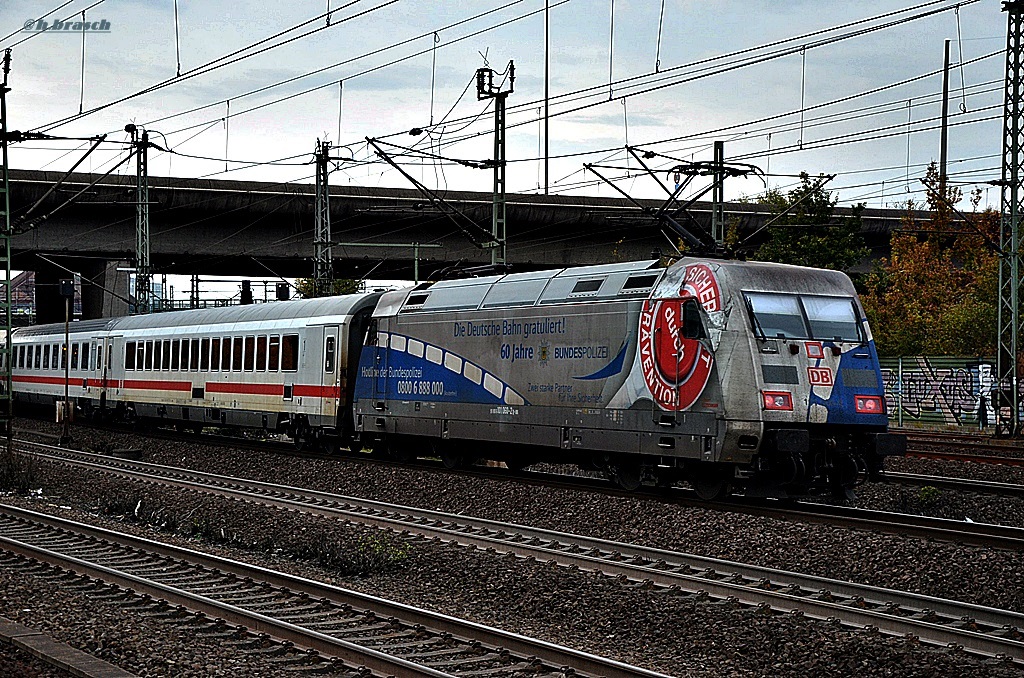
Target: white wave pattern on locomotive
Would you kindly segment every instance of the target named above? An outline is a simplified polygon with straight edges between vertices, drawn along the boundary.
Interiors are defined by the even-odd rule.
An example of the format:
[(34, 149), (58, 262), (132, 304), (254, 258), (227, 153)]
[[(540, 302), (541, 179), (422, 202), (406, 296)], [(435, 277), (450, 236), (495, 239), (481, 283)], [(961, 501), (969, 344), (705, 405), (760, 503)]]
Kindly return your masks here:
[(69, 370), (68, 394), (84, 414), (109, 414), (128, 419), (142, 419), (196, 428), (206, 425), (249, 427), (286, 432), (302, 440), (331, 436), (340, 439), (351, 433), (351, 391), (356, 364), (347, 357), (360, 351), (369, 314), (380, 295), (376, 293), (225, 308), (204, 309), (72, 323), (68, 351), (64, 352), (64, 324), (20, 328), (12, 333), (14, 396), (20, 402), (48, 404), (64, 397), (65, 370)]
[(514, 467), (540, 460), (567, 460), (604, 469), (623, 486), (634, 487), (646, 478), (690, 480), (704, 496), (718, 496), (732, 484), (749, 493), (802, 494), (829, 491), (841, 494), (880, 469), (882, 456), (902, 453), (903, 437), (888, 434), (881, 379), (873, 342), (850, 279), (842, 273), (775, 264), (685, 259), (664, 270), (651, 261), (439, 282), (385, 295), (378, 304), (361, 358), (355, 394), (356, 429), (386, 449), (422, 450), (429, 444), (452, 465), (480, 457), (502, 459)]

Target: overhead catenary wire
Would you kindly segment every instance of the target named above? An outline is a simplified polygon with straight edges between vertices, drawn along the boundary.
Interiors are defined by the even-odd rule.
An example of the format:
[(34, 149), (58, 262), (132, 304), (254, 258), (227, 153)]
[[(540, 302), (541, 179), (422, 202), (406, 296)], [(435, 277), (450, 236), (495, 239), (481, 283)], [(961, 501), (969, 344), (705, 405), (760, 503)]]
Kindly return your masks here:
[[(199, 76), (272, 50), (330, 28), (325, 26), (321, 26), (258, 49), (256, 48), (283, 36), (325, 16), (322, 14), (292, 27), (198, 66), (181, 75), (170, 78), (112, 101), (101, 104), (79, 114), (70, 116), (35, 127), (32, 129), (48, 131), (119, 104)], [(373, 13), (396, 3), (401, 0), (384, 0), (373, 7), (345, 17), (331, 25), (336, 26)], [(350, 0), (341, 10), (365, 0)]]
[[(935, 14), (940, 11), (949, 11), (950, 6), (905, 18), (880, 26), (872, 26), (853, 33), (848, 33), (825, 40), (760, 57), (753, 61), (728, 64), (715, 70), (684, 76), (672, 82), (650, 85), (638, 91), (625, 93), (620, 92), (620, 96), (628, 97), (640, 95), (734, 70), (742, 67), (765, 62), (796, 53), (801, 49), (816, 47), (844, 40), (897, 24)], [(571, 107), (551, 114), (552, 117), (576, 113), (607, 102), (603, 99)], [(535, 119), (528, 119), (509, 123), (506, 129), (510, 129), (534, 123)], [(451, 141), (449, 144), (479, 137), (490, 132), (476, 132)], [(576, 92), (591, 92), (583, 98), (592, 97), (595, 89), (604, 88), (601, 86), (580, 89)], [(401, 133), (393, 133), (379, 137), (384, 139)], [(898, 84), (893, 84), (877, 90), (894, 88)], [(916, 80), (924, 76), (919, 76), (904, 82)], [(519, 109), (525, 104), (518, 104), (515, 108)]]
[[(329, 87), (333, 86), (334, 80), (265, 102), (234, 113), (233, 116), (245, 115)], [(476, 31), (472, 33), (441, 43), (438, 48), (450, 46), (523, 20), (544, 11), (540, 9)], [(415, 57), (422, 56), (430, 52), (430, 48), (372, 67), (347, 76), (345, 80), (351, 80), (387, 68)], [(176, 134), (206, 124), (206, 121), (174, 130), (168, 134)], [(555, 7), (566, 4), (573, 0), (562, 0), (550, 6)], [(388, 134), (387, 136), (395, 136), (402, 133)], [(172, 116), (167, 116), (156, 121), (164, 120)]]
[[(97, 0), (94, 3), (60, 20), (62, 23), (70, 20), (76, 17), (81, 12), (87, 11), (105, 2), (107, 0)], [(8, 49), (12, 49), (47, 31), (32, 31), (27, 36), (16, 42), (5, 47)], [(0, 42), (14, 36), (23, 31), (25, 25), (23, 24), (21, 29), (10, 34), (0, 40)], [(54, 12), (70, 3), (65, 2), (58, 8), (51, 11), (40, 19), (44, 19)], [(41, 20), (37, 18), (36, 22)]]
[[(375, 49), (350, 58), (266, 85), (237, 94), (230, 97), (236, 100), (241, 99), (289, 84), (310, 76), (325, 72), (333, 69), (368, 57), (377, 55), (398, 47), (418, 41), (435, 33), (445, 31), (490, 15), (526, 1), (527, 0), (514, 0), (500, 6), (422, 34)], [(144, 124), (150, 125), (201, 111), (219, 105), (220, 101), (202, 105), (151, 120)], [(401, 61), (392, 62), (397, 63), (421, 56), (424, 52), (419, 52), (403, 57)]]
[[(724, 68), (710, 65), (717, 62), (820, 36), (938, 4), (948, 3), (950, 0), (931, 0), (918, 5), (779, 40), (748, 48), (706, 58), (665, 69), (658, 73), (649, 72), (620, 79), (612, 83), (621, 91), (624, 87), (645, 87), (639, 91), (623, 95), (634, 96), (720, 74), (748, 66), (755, 65), (798, 53), (802, 49), (814, 49), (936, 15), (953, 9), (952, 5), (928, 10), (923, 12), (859, 30), (777, 51), (746, 61), (730, 61)], [(607, 85), (603, 83), (558, 94), (550, 98), (553, 103), (563, 100), (578, 101), (598, 95), (602, 97), (599, 101), (562, 111), (554, 115), (562, 115), (581, 111), (607, 102), (603, 95)], [(508, 112), (512, 114), (535, 107), (541, 100), (532, 100), (509, 105)], [(697, 72), (681, 80), (674, 80), (679, 75), (670, 75), (681, 70), (699, 68)], [(377, 137), (386, 138), (406, 133), (401, 131)], [(958, 5), (972, 4), (981, 0), (965, 0)], [(519, 124), (533, 124), (531, 120)], [(663, 83), (655, 87), (651, 83)], [(653, 78), (656, 74), (663, 77)]]

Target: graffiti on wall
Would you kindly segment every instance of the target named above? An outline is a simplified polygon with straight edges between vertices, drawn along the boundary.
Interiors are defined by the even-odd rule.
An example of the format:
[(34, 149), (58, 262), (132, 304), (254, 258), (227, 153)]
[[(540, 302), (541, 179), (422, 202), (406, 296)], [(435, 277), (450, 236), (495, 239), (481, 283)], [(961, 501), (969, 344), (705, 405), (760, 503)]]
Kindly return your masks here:
[(994, 423), (995, 412), (992, 401), (992, 393), (996, 386), (994, 360), (942, 357), (909, 357), (881, 359), (881, 368), (890, 420), (893, 424), (905, 425), (915, 423), (930, 425), (963, 426), (979, 426)]

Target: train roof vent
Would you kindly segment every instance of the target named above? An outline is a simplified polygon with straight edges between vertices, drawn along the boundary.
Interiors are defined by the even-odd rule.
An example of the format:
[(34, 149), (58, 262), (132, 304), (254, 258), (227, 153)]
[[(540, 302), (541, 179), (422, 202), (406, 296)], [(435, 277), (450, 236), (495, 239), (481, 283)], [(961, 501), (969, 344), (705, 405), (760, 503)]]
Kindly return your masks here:
[(622, 286), (619, 294), (635, 294), (648, 292), (655, 285), (659, 278), (660, 274), (655, 273), (651, 274), (635, 275), (629, 277)]
[(410, 294), (403, 308), (421, 308), (429, 296), (429, 293), (414, 293)]
[(569, 295), (570, 297), (589, 296), (595, 296), (606, 278), (602, 277), (597, 279), (583, 279), (576, 282)]

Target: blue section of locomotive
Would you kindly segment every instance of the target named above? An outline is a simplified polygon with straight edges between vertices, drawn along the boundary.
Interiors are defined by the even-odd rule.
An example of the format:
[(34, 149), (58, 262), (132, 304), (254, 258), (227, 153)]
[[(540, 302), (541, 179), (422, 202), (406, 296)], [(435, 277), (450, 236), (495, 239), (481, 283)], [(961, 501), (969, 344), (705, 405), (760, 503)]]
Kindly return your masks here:
[[(883, 407), (871, 413), (857, 411), (857, 397), (877, 397), (883, 405), (885, 400), (878, 357), (873, 339), (863, 347), (848, 351), (841, 356), (830, 396), (825, 400), (811, 392), (809, 406), (812, 407), (816, 404), (825, 406), (828, 411), (827, 423), (841, 425), (873, 426), (885, 428), (888, 424), (888, 417)], [(863, 383), (846, 383), (850, 378), (846, 375), (858, 375), (870, 370), (874, 374), (875, 385), (867, 386)], [(824, 342), (824, 347), (829, 350), (836, 344), (832, 342)]]
[(357, 379), (355, 386), (355, 398), (394, 400), (449, 402), (484, 404), (526, 404), (514, 389), (497, 377), (452, 351), (400, 335), (380, 333), (377, 340), (386, 346), (364, 346), (361, 352)]

